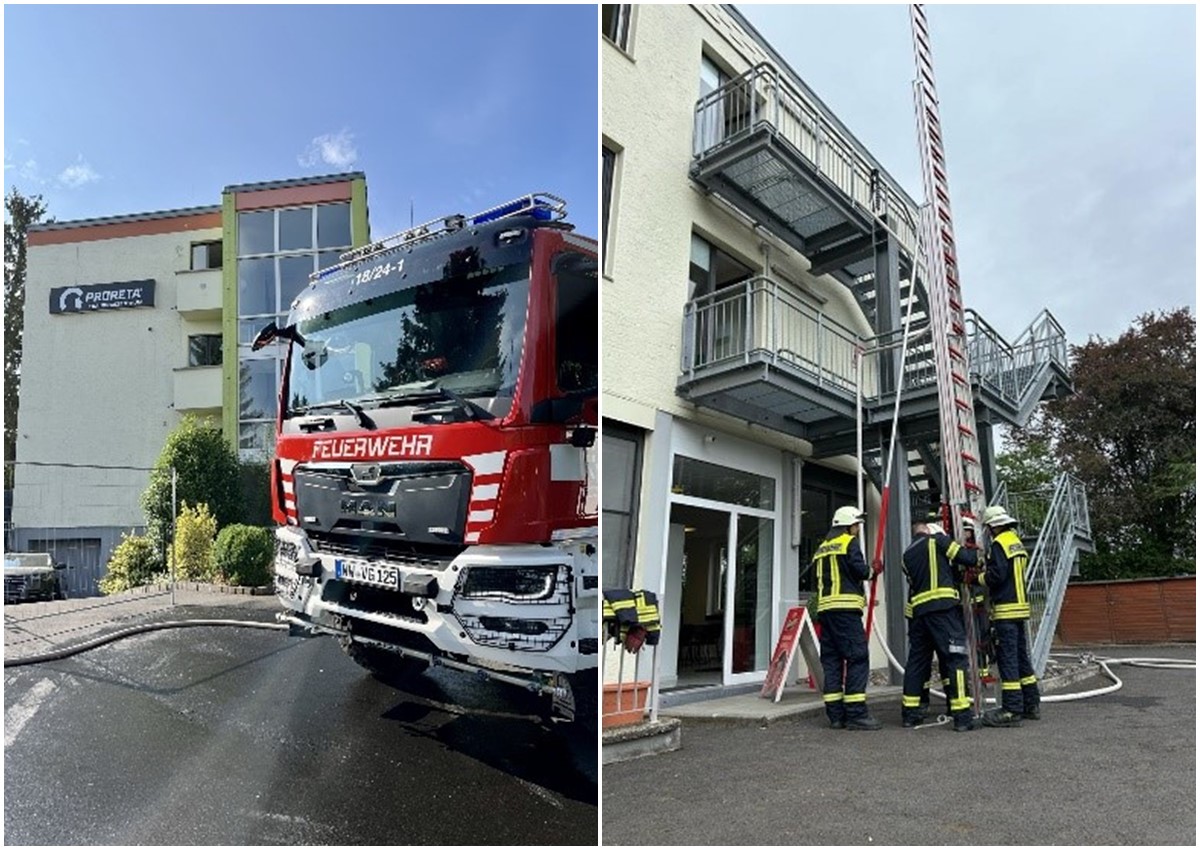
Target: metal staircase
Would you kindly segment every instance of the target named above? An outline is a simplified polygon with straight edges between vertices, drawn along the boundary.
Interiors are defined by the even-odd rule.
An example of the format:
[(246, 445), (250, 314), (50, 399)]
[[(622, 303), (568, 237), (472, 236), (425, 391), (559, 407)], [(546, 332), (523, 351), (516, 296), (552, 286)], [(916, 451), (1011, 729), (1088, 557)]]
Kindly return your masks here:
[(1023, 536), (1027, 548), (1031, 553), (1026, 569), (1026, 593), (1031, 606), (1031, 617), (1029, 621), (1031, 660), (1038, 676), (1042, 675), (1048, 659), (1068, 580), (1073, 571), (1080, 553), (1094, 551), (1085, 488), (1079, 480), (1069, 473), (1061, 473), (1051, 486), (1037, 491), (1010, 493), (1002, 482), (991, 503), (1003, 505), (1008, 513), (1018, 520), (1024, 536), (1031, 528), (1038, 528), (1036, 537)]

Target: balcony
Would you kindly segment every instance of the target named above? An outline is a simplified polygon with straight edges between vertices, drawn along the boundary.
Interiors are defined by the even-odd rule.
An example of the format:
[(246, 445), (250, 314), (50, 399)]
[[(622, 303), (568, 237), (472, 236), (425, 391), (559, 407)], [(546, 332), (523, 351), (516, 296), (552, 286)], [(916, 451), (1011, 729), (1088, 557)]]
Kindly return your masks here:
[(222, 272), (219, 268), (210, 270), (177, 272), (176, 277), (177, 299), (177, 310), (180, 315), (193, 321), (221, 319), (223, 300), (223, 285)]
[[(853, 452), (860, 391), (863, 427), (882, 431), (891, 421), (895, 402), (895, 365), (903, 338), (899, 330), (866, 339), (807, 302), (793, 286), (760, 276), (692, 300), (685, 305), (680, 376), (675, 391), (695, 404), (813, 442), (815, 456)], [(1015, 342), (1007, 342), (973, 311), (968, 311), (968, 343), (978, 416), (1011, 424), (1023, 425), (1039, 400), (1061, 396), (1071, 390), (1065, 333), (1051, 314), (1044, 310)], [(901, 374), (903, 389), (899, 414), (907, 432), (927, 434), (936, 443), (938, 406), (932, 344), (926, 322), (912, 327)]]
[(832, 273), (849, 286), (854, 279), (873, 272), (877, 242), (881, 227), (891, 231), (900, 245), (902, 266), (908, 264), (916, 243), (917, 207), (817, 99), (768, 63), (762, 63), (698, 100), (695, 110), (693, 178), (778, 234), (812, 262), (812, 274)]
[(221, 409), (222, 405), (222, 366), (207, 366), (174, 369), (174, 406), (177, 411)]

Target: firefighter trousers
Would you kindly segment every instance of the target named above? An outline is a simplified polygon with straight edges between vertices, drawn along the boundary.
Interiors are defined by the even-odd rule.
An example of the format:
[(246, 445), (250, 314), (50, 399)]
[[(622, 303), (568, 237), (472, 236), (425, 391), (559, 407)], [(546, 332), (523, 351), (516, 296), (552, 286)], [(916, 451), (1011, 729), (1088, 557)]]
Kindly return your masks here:
[(909, 644), (903, 684), (902, 707), (902, 719), (908, 721), (918, 720), (922, 713), (922, 695), (931, 674), (933, 655), (937, 655), (950, 713), (957, 719), (971, 716), (971, 698), (967, 684), (968, 670), (967, 643), (961, 610), (955, 607), (913, 616), (909, 622)]
[(824, 703), (828, 719), (833, 723), (867, 716), (866, 688), (869, 677), (869, 652), (860, 611), (845, 610), (841, 611), (828, 611), (819, 615), (821, 660), (824, 676)]
[(1026, 620), (993, 620), (992, 628), (995, 636), (995, 652), (1002, 693), (1001, 705), (1004, 710), (1017, 714), (1034, 710), (1040, 705), (1040, 696), (1036, 677), (1029, 654)]

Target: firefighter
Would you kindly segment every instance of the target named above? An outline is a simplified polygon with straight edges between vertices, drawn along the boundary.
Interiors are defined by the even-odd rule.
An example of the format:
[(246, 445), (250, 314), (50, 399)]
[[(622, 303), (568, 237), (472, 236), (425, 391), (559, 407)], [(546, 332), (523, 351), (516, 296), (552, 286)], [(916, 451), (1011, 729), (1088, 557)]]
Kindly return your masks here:
[(831, 729), (876, 730), (881, 728), (881, 723), (869, 714), (866, 703), (866, 688), (869, 676), (869, 654), (862, 618), (866, 600), (862, 582), (873, 574), (867, 564), (857, 537), (864, 515), (855, 507), (847, 506), (836, 509), (831, 530), (814, 555), (817, 590), (817, 613), (820, 630), (821, 661), (824, 674), (824, 702)]
[(982, 520), (992, 535), (984, 570), (977, 577), (978, 582), (986, 584), (992, 604), (993, 649), (1001, 682), (1001, 706), (984, 713), (983, 724), (992, 727), (1020, 726), (1023, 719), (1036, 720), (1040, 718), (1040, 697), (1036, 676), (1030, 659), (1026, 625), (1030, 615), (1030, 606), (1026, 596), (1025, 573), (1028, 555), (1015, 529), (1017, 522), (1000, 506), (991, 506), (985, 510)]
[(902, 725), (907, 728), (919, 726), (925, 718), (922, 708), (922, 692), (930, 675), (933, 655), (937, 655), (954, 730), (960, 732), (978, 729), (978, 723), (971, 710), (971, 696), (967, 688), (968, 650), (958, 583), (962, 580), (963, 570), (954, 570), (954, 565), (970, 569), (978, 565), (976, 551), (958, 543), (945, 534), (936, 522), (927, 519), (913, 524), (913, 540), (903, 554), (903, 568), (908, 580), (910, 593), (909, 647), (902, 694)]

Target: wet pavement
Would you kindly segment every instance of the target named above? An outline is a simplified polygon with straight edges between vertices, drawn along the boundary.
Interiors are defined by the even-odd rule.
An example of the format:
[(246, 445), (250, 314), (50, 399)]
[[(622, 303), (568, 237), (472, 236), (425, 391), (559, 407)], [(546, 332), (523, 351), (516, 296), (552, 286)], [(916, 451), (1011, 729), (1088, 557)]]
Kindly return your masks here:
[[(874, 700), (872, 711), (885, 727), (873, 734), (830, 730), (821, 713), (801, 714), (767, 723), (684, 720), (679, 751), (604, 766), (604, 844), (991, 845), (1103, 844), (1196, 845), (1196, 671), (1123, 666), (1111, 668), (1125, 684), (1112, 694), (1073, 701), (1043, 703), (1042, 718), (1012, 729), (984, 729), (957, 735), (946, 726), (902, 729), (898, 697)], [(1165, 657), (1195, 660), (1195, 645), (1093, 649), (1096, 655), (1110, 657)], [(1054, 695), (1086, 692), (1111, 683), (1094, 676), (1068, 684)]]
[[(353, 664), (330, 638), (289, 638), (286, 632), (203, 627), (135, 635), (68, 659), (5, 669), (5, 844), (594, 844), (597, 836), (597, 746), (594, 733), (580, 735), (539, 720), (540, 701), (517, 689), (438, 670), (422, 674), (404, 692), (377, 680)], [(99, 632), (154, 618), (272, 619), (278, 604), (267, 596), (178, 607), (102, 627)], [(28, 639), (29, 621), (22, 626), (30, 647), (52, 641)], [(6, 625), (6, 643), (18, 635)], [(72, 627), (65, 637), (89, 633)]]

